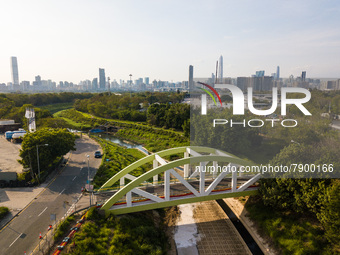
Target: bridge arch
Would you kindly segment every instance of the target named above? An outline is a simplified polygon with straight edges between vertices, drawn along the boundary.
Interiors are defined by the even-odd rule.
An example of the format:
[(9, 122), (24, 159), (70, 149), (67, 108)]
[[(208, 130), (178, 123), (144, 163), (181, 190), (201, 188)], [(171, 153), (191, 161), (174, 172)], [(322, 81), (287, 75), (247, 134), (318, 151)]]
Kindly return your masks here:
[[(260, 178), (259, 174), (251, 177), (241, 185), (237, 186), (237, 172), (229, 170), (215, 175), (209, 182), (209, 185), (206, 189), (206, 173), (203, 171), (195, 172), (190, 176), (188, 176), (188, 168), (189, 164), (195, 164), (199, 163), (200, 166), (206, 166), (209, 161), (215, 163), (220, 162), (229, 163), (229, 166), (249, 166), (254, 165), (252, 162), (241, 159), (231, 154), (211, 148), (205, 147), (191, 146), (193, 147), (182, 147), (165, 150), (145, 157), (131, 164), (115, 175), (102, 186), (97, 192), (100, 192), (111, 186), (119, 180), (124, 186), (120, 189), (104, 203), (101, 209), (108, 213), (118, 214), (158, 208), (181, 204), (215, 199), (233, 196), (248, 195), (255, 192), (257, 188), (249, 187)], [(144, 190), (140, 189), (141, 185), (149, 179), (158, 180), (158, 175), (164, 172), (164, 183), (161, 185), (164, 190), (164, 196), (158, 196)], [(170, 189), (175, 185), (170, 183), (170, 174), (174, 176), (178, 182), (185, 187), (185, 189), (191, 191), (188, 194), (175, 197), (170, 197)], [(130, 175), (131, 172), (140, 166), (153, 161), (153, 168), (138, 177)], [(215, 189), (219, 184), (227, 175), (231, 175), (231, 188), (219, 191)], [(180, 153), (184, 153), (184, 158), (179, 159), (169, 162), (166, 161), (161, 157)], [(131, 198), (133, 193), (137, 194), (147, 199), (139, 203), (134, 203)], [(193, 177), (197, 175), (198, 190), (194, 188), (188, 180), (188, 177)], [(184, 165), (184, 177), (178, 173), (173, 169)], [(130, 179), (132, 181), (125, 185), (124, 178)], [(125, 202), (116, 203), (125, 198)], [(211, 155), (203, 155), (199, 153), (203, 153)]]

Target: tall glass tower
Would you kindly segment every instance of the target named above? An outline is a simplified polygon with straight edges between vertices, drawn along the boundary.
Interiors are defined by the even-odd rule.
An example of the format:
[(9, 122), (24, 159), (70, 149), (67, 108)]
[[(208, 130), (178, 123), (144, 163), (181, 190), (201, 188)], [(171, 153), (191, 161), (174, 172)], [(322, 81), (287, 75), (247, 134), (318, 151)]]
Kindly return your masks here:
[(11, 65), (12, 77), (13, 85), (19, 85), (18, 67), (17, 61), (17, 57), (13, 57), (12, 55), (11, 60)]
[(222, 54), (219, 59), (218, 75), (218, 82), (222, 84), (223, 82), (223, 59)]
[(189, 65), (189, 77), (188, 84), (189, 90), (193, 90), (194, 86), (193, 75), (193, 66), (191, 65)]
[(104, 90), (106, 86), (105, 87), (106, 83), (105, 74), (105, 69), (99, 68), (99, 88), (102, 90)]
[(276, 79), (279, 80), (280, 78), (280, 68), (281, 67), (277, 66)]

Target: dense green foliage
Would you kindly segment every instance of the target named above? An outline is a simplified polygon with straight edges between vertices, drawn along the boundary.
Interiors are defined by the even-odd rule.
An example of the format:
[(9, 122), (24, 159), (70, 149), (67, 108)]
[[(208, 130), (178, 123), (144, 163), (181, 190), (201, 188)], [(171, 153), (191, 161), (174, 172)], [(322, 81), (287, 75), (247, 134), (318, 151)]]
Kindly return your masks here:
[(0, 207), (0, 221), (9, 213), (9, 209), (6, 207)]
[[(103, 162), (99, 168), (94, 178), (94, 182), (95, 188), (99, 188), (110, 178), (127, 166), (141, 158), (146, 155), (135, 149), (126, 149), (106, 140), (98, 138), (99, 137), (94, 137), (100, 144), (103, 149), (104, 154), (103, 158)], [(135, 170), (131, 173), (135, 176), (139, 176), (147, 170), (145, 167), (140, 167)]]
[(331, 247), (324, 235), (324, 230), (320, 223), (319, 223), (308, 214), (298, 214), (285, 211), (269, 209), (258, 197), (250, 197), (245, 205), (250, 217), (266, 235), (270, 237), (281, 252), (280, 253), (287, 255), (295, 254), (304, 255), (332, 254), (330, 250)]
[(77, 99), (82, 99), (89, 98), (93, 96), (93, 94), (89, 93), (80, 93), (66, 92), (62, 92), (60, 93), (46, 93), (26, 94), (12, 93), (4, 94), (0, 94), (0, 98), (4, 98), (14, 103), (14, 106), (19, 107), (23, 106), (25, 104), (30, 104), (36, 106), (40, 106), (53, 104), (64, 103), (70, 103)]
[[(9, 100), (5, 98), (0, 97), (0, 119), (10, 119), (15, 121), (15, 123), (20, 123), (26, 130), (27, 126), (27, 120), (25, 117), (26, 108), (28, 107), (33, 109), (33, 105), (29, 104), (26, 104), (20, 107), (16, 107), (14, 106), (14, 102)], [(42, 119), (51, 117), (52, 116), (48, 110), (38, 108), (34, 108), (35, 111), (36, 121), (38, 121)]]
[[(291, 128), (285, 128), (278, 123), (272, 128), (270, 124), (258, 129), (265, 139), (263, 145), (247, 152), (253, 156), (265, 153), (269, 149), (274, 148), (277, 153), (271, 154), (272, 159), (260, 160), (254, 158), (254, 162), (269, 163), (273, 166), (289, 166), (293, 164), (304, 164), (320, 166), (326, 165), (327, 167), (332, 163), (333, 174), (318, 173), (320, 168), (316, 168), (316, 173), (312, 175), (301, 174), (297, 170), (295, 174), (271, 175), (271, 179), (261, 179), (260, 194), (260, 199), (247, 204), (250, 215), (265, 233), (271, 237), (279, 250), (284, 254), (338, 254), (340, 250), (340, 238), (339, 231), (340, 227), (339, 212), (340, 207), (339, 190), (339, 181), (328, 177), (339, 176), (340, 166), (340, 144), (339, 133), (330, 128), (331, 118), (322, 118), (320, 113), (326, 113), (339, 114), (338, 108), (340, 100), (339, 92), (324, 92), (313, 90), (311, 100), (304, 105), (311, 112), (313, 116), (304, 116), (299, 109), (294, 106), (289, 106), (287, 119), (294, 119), (298, 121), (297, 127)], [(288, 97), (296, 98), (301, 95), (292, 94)], [(268, 143), (278, 146), (267, 146)], [(280, 115), (278, 109), (276, 114)], [(279, 176), (284, 178), (274, 178)]]
[(184, 123), (190, 119), (190, 105), (186, 104), (181, 104), (177, 103), (175, 104), (171, 104), (165, 103), (167, 104), (153, 104), (148, 108), (147, 113), (147, 120), (149, 124), (154, 125), (160, 127), (169, 128), (173, 128), (178, 130), (182, 130), (186, 127), (183, 127)]
[(146, 121), (146, 111), (149, 106), (154, 103), (178, 103), (182, 101), (184, 97), (184, 94), (172, 93), (163, 93), (157, 92), (153, 93), (149, 92), (143, 92), (139, 93), (133, 93), (130, 97), (130, 93), (120, 94), (116, 94), (100, 93), (93, 97), (88, 99), (78, 100), (75, 103), (75, 109), (84, 112), (92, 114), (99, 117), (123, 120), (136, 121)]
[[(281, 210), (310, 215), (319, 221), (325, 230), (325, 235), (330, 243), (334, 243), (334, 252), (339, 250), (340, 236), (338, 232), (340, 228), (339, 211), (340, 206), (339, 193), (338, 193), (340, 186), (339, 181), (334, 179), (315, 179), (322, 174), (315, 174), (314, 179), (309, 179), (304, 178), (298, 179), (288, 178), (262, 179), (260, 191), (265, 205), (280, 211)], [(305, 144), (292, 144), (281, 151), (270, 163), (273, 165), (308, 164), (322, 165), (331, 163), (334, 171), (339, 174), (340, 166), (340, 143), (339, 139), (327, 139), (311, 145)]]
[(183, 146), (189, 145), (189, 139), (183, 136), (182, 133), (170, 130), (166, 130), (161, 128), (157, 128), (137, 123), (125, 121), (121, 121), (101, 118), (82, 113), (73, 109), (70, 109), (57, 113), (57, 116), (63, 118), (64, 120), (71, 121), (79, 126), (96, 127), (100, 125), (107, 125), (119, 127), (119, 131), (115, 135), (118, 137), (138, 143), (143, 145), (149, 150), (154, 152), (155, 151), (163, 150), (167, 148)]
[(242, 122), (243, 117), (237, 116), (233, 116), (231, 109), (222, 109), (224, 110), (216, 109), (210, 109), (207, 114), (202, 116), (199, 111), (192, 111), (192, 115), (190, 121), (191, 128), (190, 131), (190, 135), (191, 145), (206, 146), (224, 150), (231, 153), (242, 154), (246, 151), (260, 145), (262, 138), (259, 134), (259, 129), (240, 126), (241, 125), (230, 127), (230, 124), (224, 125), (217, 125), (213, 128), (213, 119), (231, 119), (235, 122)]
[[(339, 191), (340, 188), (339, 181), (335, 179), (324, 178), (333, 175), (324, 173), (317, 168), (315, 174), (311, 175), (313, 178), (301, 178), (297, 179), (289, 178), (262, 179), (260, 190), (262, 200), (265, 206), (272, 208), (279, 211), (291, 212), (295, 215), (308, 215), (321, 223), (320, 226), (325, 232), (325, 236), (333, 248), (323, 252), (326, 254), (336, 254), (339, 250), (340, 236), (338, 232), (340, 228), (339, 211), (340, 206)], [(329, 133), (325, 138), (325, 134), (321, 134), (317, 135), (314, 143), (310, 141), (306, 138), (303, 143), (293, 143), (286, 147), (270, 161), (271, 165), (280, 166), (278, 165), (290, 166), (290, 164), (326, 165), (327, 167), (331, 164), (333, 172), (338, 176), (340, 169), (340, 140), (338, 134)], [(294, 177), (305, 177), (300, 173), (296, 173)], [(322, 254), (316, 252), (312, 253), (302, 253), (303, 254)], [(283, 243), (280, 248), (284, 249)], [(324, 179), (316, 179), (319, 177)]]
[(72, 222), (74, 222), (75, 218), (75, 216), (73, 215), (71, 215), (64, 220), (60, 222), (60, 223), (57, 227), (54, 233), (53, 239), (56, 241), (64, 236), (69, 230)]
[[(329, 112), (329, 109), (332, 114), (336, 114), (340, 115), (340, 91), (324, 91), (316, 90), (316, 89), (311, 91), (312, 94), (311, 99), (308, 103), (305, 104), (306, 107), (313, 115), (321, 112), (324, 113)], [(301, 113), (296, 113), (299, 111), (295, 106), (293, 110), (292, 108), (293, 113), (299, 114)]]
[(67, 254), (77, 255), (84, 254), (89, 254), (104, 255), (108, 254), (123, 255), (157, 255), (166, 254), (168, 246), (168, 242), (164, 232), (161, 216), (155, 217), (156, 212), (149, 212), (129, 214), (119, 217), (115, 217), (113, 214), (106, 217), (100, 215), (95, 208), (91, 208), (86, 217), (86, 221), (78, 232), (74, 236), (74, 245), (69, 248)]
[(31, 173), (32, 177), (36, 177), (38, 167), (37, 158), (37, 145), (43, 145), (48, 144), (48, 146), (39, 146), (39, 156), (40, 172), (44, 173), (55, 160), (64, 155), (71, 150), (75, 150), (75, 136), (71, 133), (64, 129), (52, 129), (44, 128), (40, 129), (33, 133), (29, 133), (25, 135), (22, 143), (22, 147), (20, 151), (20, 156), (21, 158), (20, 163), (26, 168), (31, 168)]

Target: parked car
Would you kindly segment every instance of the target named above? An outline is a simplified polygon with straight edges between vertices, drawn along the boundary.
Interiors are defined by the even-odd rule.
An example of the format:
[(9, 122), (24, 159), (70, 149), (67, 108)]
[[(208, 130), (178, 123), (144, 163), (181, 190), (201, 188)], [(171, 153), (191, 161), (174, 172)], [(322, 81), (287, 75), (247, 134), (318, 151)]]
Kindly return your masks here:
[(97, 158), (101, 158), (102, 156), (101, 152), (100, 151), (96, 151), (94, 155), (96, 159)]
[(68, 243), (70, 239), (69, 237), (65, 237), (63, 240), (64, 243)]
[(64, 246), (60, 245), (58, 246), (57, 247), (58, 250), (63, 250), (64, 248)]

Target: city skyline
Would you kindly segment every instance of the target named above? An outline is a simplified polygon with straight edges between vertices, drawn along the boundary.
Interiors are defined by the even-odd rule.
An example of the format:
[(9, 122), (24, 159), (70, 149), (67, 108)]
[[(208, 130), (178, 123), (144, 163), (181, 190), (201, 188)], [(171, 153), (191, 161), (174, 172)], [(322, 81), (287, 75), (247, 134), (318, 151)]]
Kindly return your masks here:
[(340, 78), (340, 32), (338, 28), (340, 24), (340, 3), (332, 1), (286, 1), (282, 3), (261, 0), (261, 4), (250, 1), (198, 1), (192, 2), (166, 1), (158, 2), (149, 0), (142, 3), (135, 1), (103, 1), (99, 2), (81, 1), (51, 1), (47, 2), (35, 1), (19, 1), (7, 2), (2, 5), (3, 12), (0, 16), (2, 38), (4, 38), (0, 52), (0, 82), (11, 82), (11, 70), (7, 60), (11, 56), (16, 56), (18, 60), (20, 79), (32, 81), (36, 75), (57, 81), (65, 80), (77, 83), (81, 80), (97, 78), (99, 66), (104, 68), (107, 76), (116, 79), (128, 80), (130, 72), (136, 77), (150, 76), (157, 80), (181, 81), (187, 80), (187, 66), (194, 65), (196, 77), (208, 77), (215, 71), (216, 59), (222, 54), (224, 58), (224, 77), (247, 76), (257, 70), (265, 70), (268, 74), (276, 72), (276, 66), (280, 66), (280, 77), (299, 76), (305, 69), (309, 77), (328, 78)]

